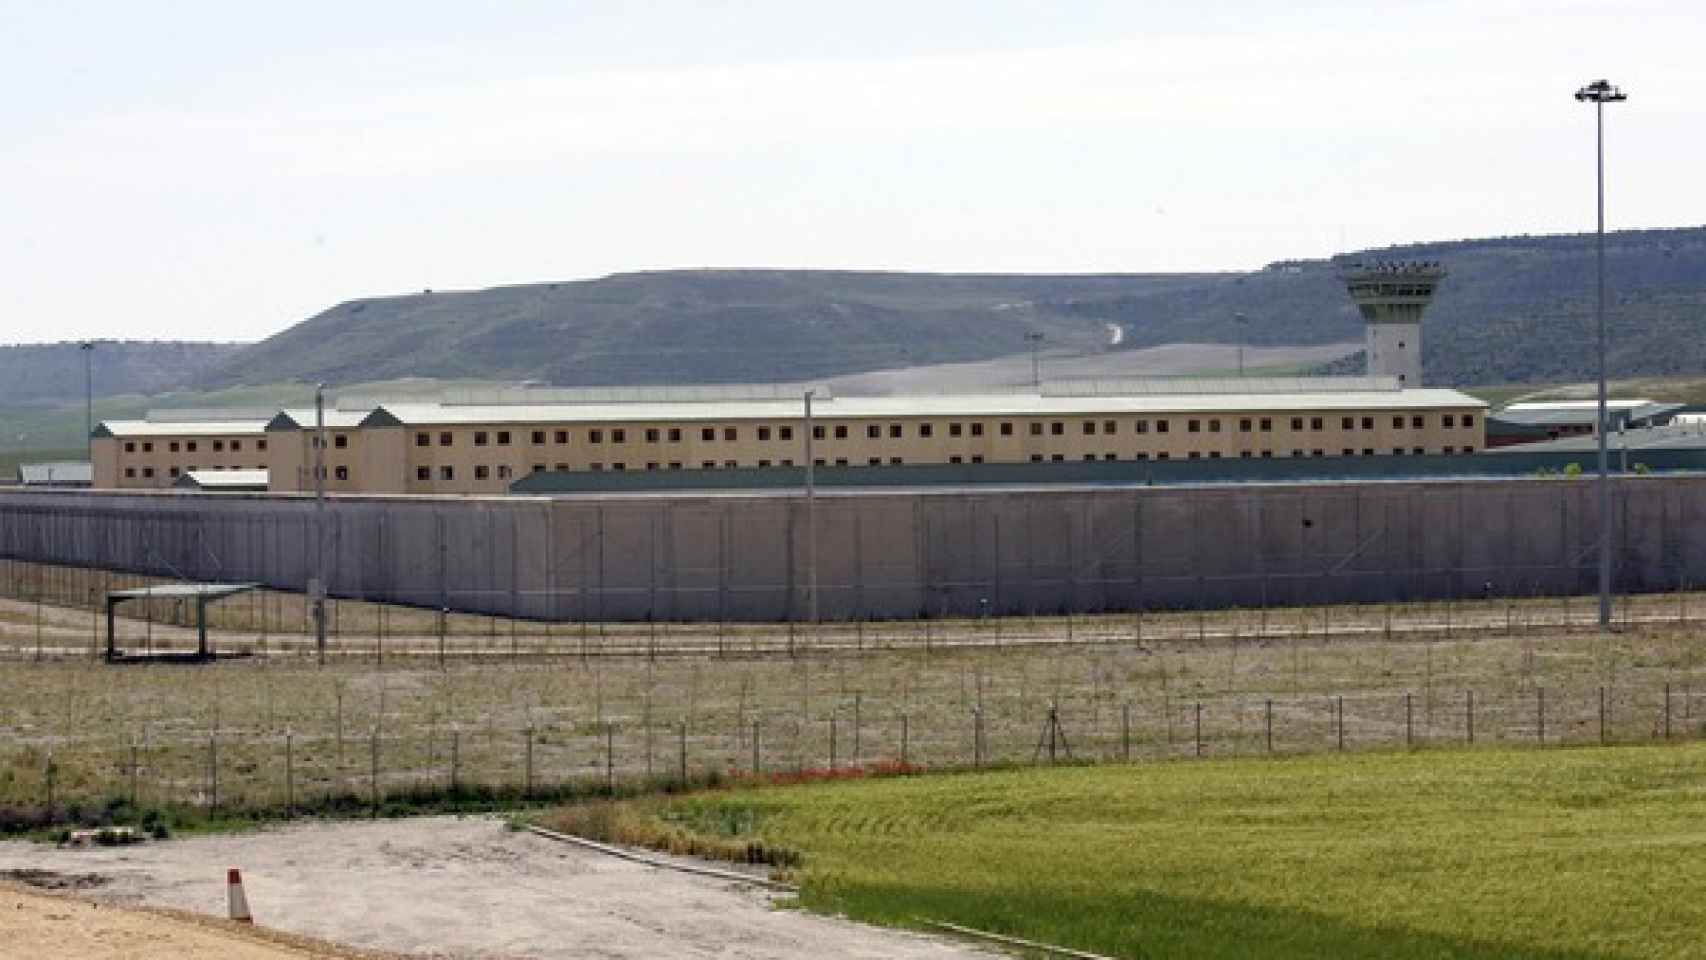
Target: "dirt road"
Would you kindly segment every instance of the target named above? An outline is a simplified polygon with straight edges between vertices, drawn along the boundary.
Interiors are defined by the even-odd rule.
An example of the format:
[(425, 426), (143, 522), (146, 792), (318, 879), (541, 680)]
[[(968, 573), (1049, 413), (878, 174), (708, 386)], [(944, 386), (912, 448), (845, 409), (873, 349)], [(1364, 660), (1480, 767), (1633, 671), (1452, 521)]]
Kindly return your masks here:
[[(30, 868), (104, 878), (84, 894), (109, 903), (139, 903), (219, 916), (224, 910), (226, 868), (239, 866), (258, 925), (361, 948), (455, 958), (607, 958), (710, 957), (749, 960), (886, 958), (936, 960), (989, 956), (962, 945), (776, 907), (771, 896), (746, 885), (641, 866), (514, 831), (491, 819), (424, 818), (381, 822), (300, 823), (254, 833), (190, 838), (124, 848), (64, 850), (18, 842), (0, 843), (0, 870)], [(197, 957), (193, 952), (168, 950), (158, 955)], [(256, 960), (302, 954), (253, 954)], [(207, 956), (250, 957), (230, 951)], [(82, 930), (87, 923), (55, 922)]]

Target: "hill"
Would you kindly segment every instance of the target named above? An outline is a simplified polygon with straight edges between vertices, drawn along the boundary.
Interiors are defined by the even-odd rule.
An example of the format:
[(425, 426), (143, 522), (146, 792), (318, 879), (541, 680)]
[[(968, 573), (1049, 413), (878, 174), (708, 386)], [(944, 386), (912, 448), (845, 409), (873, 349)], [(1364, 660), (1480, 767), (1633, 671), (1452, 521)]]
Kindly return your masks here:
[[(244, 348), (243, 344), (121, 340), (98, 342), (92, 359), (94, 392), (98, 397), (126, 394), (152, 394), (188, 384)], [(85, 360), (77, 342), (0, 346), (0, 405), (47, 406), (70, 403), (82, 404), (85, 391)]]
[[(954, 275), (819, 271), (701, 270), (619, 274), (594, 280), (362, 299), (340, 304), (222, 362), (199, 379), (204, 388), (316, 378), (335, 383), (413, 376), (541, 380), (561, 384), (765, 381), (826, 377), (889, 368), (980, 360), (1026, 352), (1026, 333), (1042, 332), (1052, 347), (1117, 351), (1177, 342), (1315, 346), (1359, 339), (1362, 326), (1329, 261), (1289, 261), (1242, 273), (1098, 275)], [(1357, 252), (1349, 258), (1437, 258), (1452, 271), (1429, 314), (1424, 359), (1429, 383), (1454, 384), (1572, 380), (1591, 374), (1594, 242), (1591, 234), (1425, 243)], [(1706, 311), (1706, 228), (1613, 233), (1607, 244), (1613, 372), (1619, 376), (1687, 373), (1706, 366), (1706, 341), (1698, 336)]]

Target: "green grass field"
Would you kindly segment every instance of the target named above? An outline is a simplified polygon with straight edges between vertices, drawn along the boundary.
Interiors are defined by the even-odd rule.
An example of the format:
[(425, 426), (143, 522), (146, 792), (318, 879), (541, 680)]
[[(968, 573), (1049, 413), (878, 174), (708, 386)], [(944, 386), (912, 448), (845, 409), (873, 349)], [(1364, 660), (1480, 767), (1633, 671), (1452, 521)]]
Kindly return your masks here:
[[(715, 841), (751, 838), (799, 853), (803, 905), (880, 923), (919, 927), (940, 920), (1121, 957), (1700, 957), (1706, 904), (1696, 893), (1706, 869), (1706, 744), (1670, 747), (1432, 751), (1041, 769), (818, 783), (636, 801), (622, 816)], [(573, 809), (547, 818), (568, 829), (587, 826), (588, 816)]]

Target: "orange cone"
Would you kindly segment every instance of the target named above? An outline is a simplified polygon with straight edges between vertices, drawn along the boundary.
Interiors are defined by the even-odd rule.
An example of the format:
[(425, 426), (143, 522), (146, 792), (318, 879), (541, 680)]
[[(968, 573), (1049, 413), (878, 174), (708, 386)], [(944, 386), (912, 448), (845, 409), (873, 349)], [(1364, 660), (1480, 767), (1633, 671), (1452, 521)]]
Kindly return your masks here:
[(254, 923), (252, 918), (242, 884), (240, 872), (237, 868), (230, 868), (228, 872), (228, 904), (229, 918), (234, 921), (242, 923)]

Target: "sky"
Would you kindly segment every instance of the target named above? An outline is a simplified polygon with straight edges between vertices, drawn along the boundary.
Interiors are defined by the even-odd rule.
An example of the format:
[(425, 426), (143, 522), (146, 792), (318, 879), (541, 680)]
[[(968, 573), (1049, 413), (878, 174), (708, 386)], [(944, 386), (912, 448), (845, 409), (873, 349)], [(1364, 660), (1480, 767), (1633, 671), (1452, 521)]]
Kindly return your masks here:
[(1003, 272), (1127, 272), (1252, 269), (1273, 261), (1411, 241), (1592, 230), (1594, 223), (1594, 113), (1570, 94), (1603, 75), (1631, 94), (1606, 112), (1609, 229), (1706, 224), (1702, 177), (1705, 3), (1656, 0), (1433, 0), (1429, 2), (1026, 2), (995, 0), (508, 2), (83, 3), (0, 0), (0, 343), (84, 338), (257, 340), (344, 300), (366, 296), (584, 278), (643, 269), (727, 267)]

